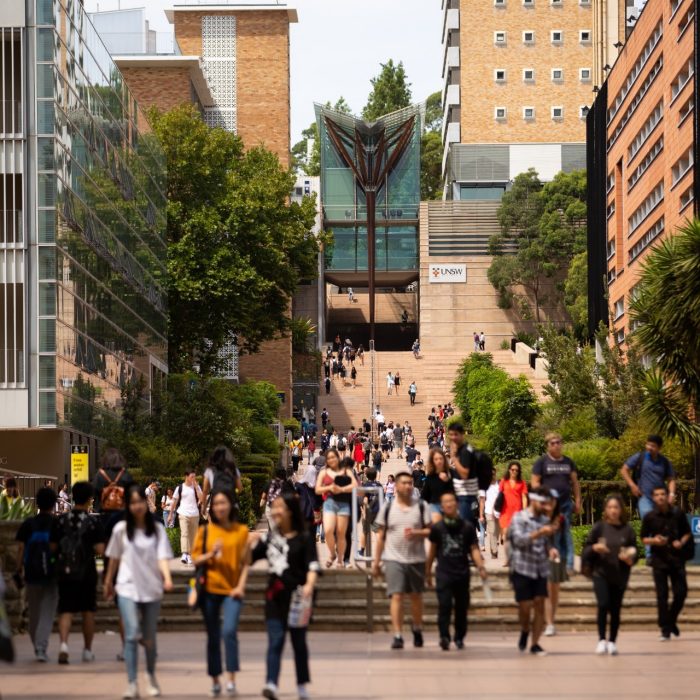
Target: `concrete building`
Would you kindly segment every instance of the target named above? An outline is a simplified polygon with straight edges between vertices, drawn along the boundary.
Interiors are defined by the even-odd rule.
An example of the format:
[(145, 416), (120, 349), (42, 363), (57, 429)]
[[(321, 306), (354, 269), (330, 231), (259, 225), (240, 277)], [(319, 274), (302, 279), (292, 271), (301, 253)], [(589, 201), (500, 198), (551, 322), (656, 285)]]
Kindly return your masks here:
[(166, 175), (163, 154), (154, 138), (142, 135), (144, 117), (80, 2), (64, 0), (4, 0), (0, 5), (0, 169), (2, 208), (0, 226), (0, 464), (9, 469), (66, 477), (71, 444), (88, 444), (93, 465), (99, 436), (109, 432), (120, 417), (123, 389), (137, 382), (143, 385), (143, 412), (150, 408), (150, 391), (167, 373), (167, 298), (159, 281), (165, 273)]
[(686, 219), (696, 215), (700, 180), (697, 171), (697, 67), (695, 18), (698, 0), (648, 0), (594, 104), (588, 118), (589, 222), (589, 314), (592, 333), (598, 323), (611, 321), (614, 340), (621, 344), (632, 329), (628, 315), (628, 300), (637, 282), (641, 263), (654, 245), (668, 236)]

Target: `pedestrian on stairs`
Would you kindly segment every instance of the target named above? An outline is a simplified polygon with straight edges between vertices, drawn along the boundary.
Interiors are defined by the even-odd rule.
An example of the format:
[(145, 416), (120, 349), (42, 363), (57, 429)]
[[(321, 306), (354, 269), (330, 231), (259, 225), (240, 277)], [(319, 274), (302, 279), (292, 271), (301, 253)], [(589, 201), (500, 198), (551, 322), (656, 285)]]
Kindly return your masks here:
[(392, 375), (391, 371), (389, 371), (386, 378), (387, 388), (387, 395), (391, 396), (394, 390), (395, 383), (393, 375)]
[(401, 381), (400, 376), (400, 372), (397, 370), (394, 376), (394, 386), (395, 394), (399, 396)]
[(415, 405), (417, 390), (417, 386), (414, 379), (411, 383), (408, 390), (410, 401), (410, 405), (413, 406)]
[(326, 395), (329, 395), (331, 392), (331, 379), (327, 376), (324, 381), (325, 391)]
[(357, 370), (354, 364), (352, 366), (351, 373), (352, 387), (356, 389)]

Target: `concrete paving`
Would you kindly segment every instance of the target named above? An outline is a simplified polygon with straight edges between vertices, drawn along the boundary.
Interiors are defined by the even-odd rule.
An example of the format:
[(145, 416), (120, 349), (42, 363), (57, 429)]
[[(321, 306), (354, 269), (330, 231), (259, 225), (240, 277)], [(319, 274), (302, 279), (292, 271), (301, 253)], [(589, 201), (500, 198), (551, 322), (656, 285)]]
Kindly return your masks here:
[[(310, 690), (313, 698), (352, 700), (394, 700), (398, 698), (436, 700), (475, 698), (482, 700), (511, 700), (515, 699), (560, 700), (606, 699), (655, 700), (666, 696), (681, 699), (698, 697), (700, 633), (690, 632), (669, 643), (660, 643), (653, 632), (625, 632), (624, 625), (619, 640), (620, 656), (595, 656), (595, 635), (587, 633), (561, 635), (543, 642), (550, 655), (541, 658), (517, 653), (515, 634), (477, 633), (467, 639), (466, 650), (443, 652), (437, 646), (437, 634), (426, 634), (426, 646), (418, 651), (409, 645), (403, 652), (390, 651), (388, 634), (310, 633), (312, 683)], [(101, 700), (119, 698), (127, 682), (123, 666), (114, 659), (120, 645), (117, 635), (98, 635), (93, 646), (98, 660), (90, 665), (80, 662), (81, 640), (73, 634), (70, 647), (75, 660), (70, 666), (60, 667), (54, 662), (58, 648), (57, 638), (51, 639), (51, 664), (37, 664), (32, 658), (29, 640), (26, 636), (17, 639), (18, 660), (13, 666), (0, 666), (0, 689), (4, 700), (86, 698)], [(160, 635), (158, 674), (164, 697), (183, 699), (206, 697), (210, 685), (205, 673), (205, 637), (203, 633), (165, 633)], [(266, 640), (263, 633), (241, 633), (240, 638), (242, 672), (238, 676), (239, 698), (259, 698), (264, 678)], [(292, 660), (289, 648), (282, 665), (281, 697), (287, 700), (297, 697)]]

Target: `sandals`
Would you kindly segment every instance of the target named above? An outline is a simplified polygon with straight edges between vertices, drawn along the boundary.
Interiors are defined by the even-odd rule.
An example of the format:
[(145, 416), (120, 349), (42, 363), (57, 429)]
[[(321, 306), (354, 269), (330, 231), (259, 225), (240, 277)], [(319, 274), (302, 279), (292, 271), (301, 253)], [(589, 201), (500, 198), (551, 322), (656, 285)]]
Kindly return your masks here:
[(327, 568), (331, 568), (333, 565), (335, 561), (335, 557), (332, 558), (327, 560), (325, 564), (326, 569)]

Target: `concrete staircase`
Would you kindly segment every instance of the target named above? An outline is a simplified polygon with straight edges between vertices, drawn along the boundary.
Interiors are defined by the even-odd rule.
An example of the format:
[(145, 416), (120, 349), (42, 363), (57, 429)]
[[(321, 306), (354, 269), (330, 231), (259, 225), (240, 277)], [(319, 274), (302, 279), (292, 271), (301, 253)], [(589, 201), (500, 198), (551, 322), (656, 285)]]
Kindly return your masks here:
[[(346, 293), (340, 294), (327, 292), (327, 304), (328, 318), (330, 323), (341, 325), (362, 324), (369, 323), (369, 294), (362, 291), (354, 293), (354, 301), (350, 302)], [(417, 293), (392, 293), (377, 292), (375, 315), (375, 323), (401, 323), (403, 311), (407, 311), (409, 315), (409, 323), (415, 323), (417, 314)]]

